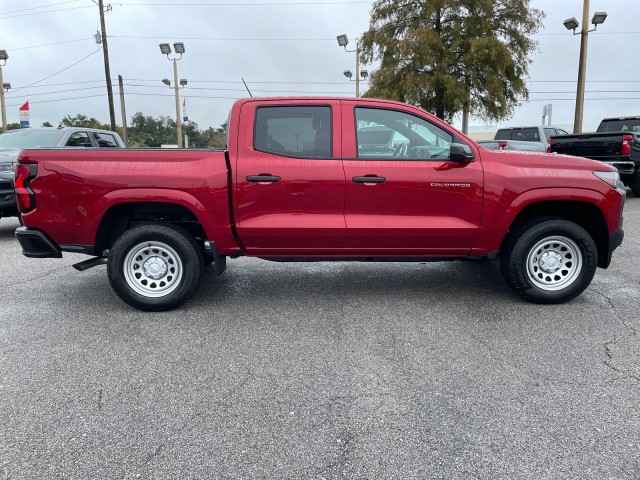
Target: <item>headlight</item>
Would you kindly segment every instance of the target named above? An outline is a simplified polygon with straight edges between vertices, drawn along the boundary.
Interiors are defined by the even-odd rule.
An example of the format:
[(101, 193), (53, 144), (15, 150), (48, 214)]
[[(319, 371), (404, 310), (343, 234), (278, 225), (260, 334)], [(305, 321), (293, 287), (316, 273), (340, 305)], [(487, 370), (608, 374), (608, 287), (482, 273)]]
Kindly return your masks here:
[(13, 164), (11, 163), (3, 163), (1, 164), (0, 165), (0, 172), (9, 171), (13, 170)]
[(594, 175), (595, 175), (602, 180), (608, 184), (613, 188), (618, 189), (624, 189), (624, 184), (621, 182), (619, 172), (617, 171), (613, 172), (609, 171), (593, 171)]

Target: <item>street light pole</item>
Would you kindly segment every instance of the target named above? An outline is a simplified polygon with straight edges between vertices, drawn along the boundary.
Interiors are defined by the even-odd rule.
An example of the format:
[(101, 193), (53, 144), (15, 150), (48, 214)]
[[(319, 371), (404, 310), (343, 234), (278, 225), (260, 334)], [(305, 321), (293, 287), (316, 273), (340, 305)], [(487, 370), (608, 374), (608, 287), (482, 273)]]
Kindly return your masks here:
[(176, 120), (178, 143), (179, 148), (183, 148), (182, 134), (179, 99), (179, 89), (177, 67), (177, 61), (174, 57), (173, 61), (174, 81), (175, 98)]
[(0, 106), (2, 121), (2, 131), (6, 133), (7, 129), (6, 106), (5, 101), (5, 92), (3, 79), (2, 68), (6, 63), (8, 56), (6, 50), (0, 50)]
[[(349, 42), (348, 38), (346, 34), (342, 34), (336, 37), (338, 42), (339, 46), (344, 47), (345, 51), (350, 53), (355, 52), (356, 54), (355, 83), (356, 81), (356, 98), (360, 98), (360, 61), (359, 57), (360, 55), (359, 40), (356, 40), (356, 50), (349, 50), (345, 47)], [(350, 80), (351, 78), (351, 72), (346, 70), (345, 74)], [(348, 76), (346, 72), (350, 72)]]
[[(588, 33), (596, 30), (598, 25), (603, 24), (607, 17), (607, 12), (596, 12), (590, 22), (594, 25), (594, 29), (588, 29), (589, 5), (589, 0), (584, 0), (582, 26), (580, 31), (581, 39), (579, 63), (575, 111), (574, 126), (574, 134), (582, 133), (585, 86), (588, 38)], [(577, 35), (576, 29), (580, 26), (578, 22), (575, 18), (569, 18), (563, 22), (565, 26), (568, 30), (573, 30), (573, 35)]]
[[(182, 133), (182, 127), (180, 115), (179, 94), (179, 86), (184, 86), (188, 83), (184, 79), (178, 82), (177, 61), (180, 60), (185, 52), (185, 45), (181, 42), (176, 42), (173, 44), (175, 53), (180, 55), (179, 57), (169, 58), (169, 56), (172, 52), (171, 47), (168, 43), (163, 43), (159, 45), (162, 54), (166, 55), (168, 59), (173, 62), (174, 82), (176, 110), (177, 143), (179, 148), (183, 148)], [(170, 86), (170, 81), (164, 78), (163, 83)]]
[(586, 72), (588, 37), (588, 35), (589, 0), (584, 0), (583, 11), (583, 16), (581, 32), (581, 39), (579, 63), (576, 100), (575, 116), (574, 121), (574, 134), (581, 133), (582, 131), (584, 103), (585, 85)]

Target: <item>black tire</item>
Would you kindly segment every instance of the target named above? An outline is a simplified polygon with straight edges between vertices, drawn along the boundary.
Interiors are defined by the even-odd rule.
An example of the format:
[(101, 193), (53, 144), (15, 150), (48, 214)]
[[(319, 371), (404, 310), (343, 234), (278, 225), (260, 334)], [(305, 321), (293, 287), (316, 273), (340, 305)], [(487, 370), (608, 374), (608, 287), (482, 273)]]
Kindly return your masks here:
[(190, 298), (198, 287), (204, 264), (203, 251), (193, 237), (185, 230), (177, 226), (166, 224), (141, 224), (128, 229), (116, 240), (109, 252), (107, 267), (108, 277), (112, 287), (121, 299), (133, 307), (145, 311), (164, 311), (178, 307)]
[(635, 197), (640, 198), (640, 172), (638, 172), (633, 175), (629, 181), (629, 186), (633, 193)]
[(503, 277), (508, 285), (523, 298), (534, 303), (555, 304), (566, 302), (581, 294), (589, 285), (595, 274), (598, 258), (597, 250), (594, 240), (584, 228), (570, 221), (550, 217), (529, 220), (510, 233), (500, 253), (500, 266)]

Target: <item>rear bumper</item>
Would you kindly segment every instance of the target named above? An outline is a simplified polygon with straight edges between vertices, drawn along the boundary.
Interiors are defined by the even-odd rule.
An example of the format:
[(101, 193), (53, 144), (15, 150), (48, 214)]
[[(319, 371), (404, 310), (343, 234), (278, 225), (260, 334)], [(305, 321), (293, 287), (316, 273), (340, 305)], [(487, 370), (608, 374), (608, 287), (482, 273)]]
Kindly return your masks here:
[(32, 258), (62, 258), (62, 252), (59, 246), (54, 242), (44, 233), (38, 230), (30, 229), (27, 227), (18, 227), (15, 234), (22, 248), (22, 252), (24, 256)]

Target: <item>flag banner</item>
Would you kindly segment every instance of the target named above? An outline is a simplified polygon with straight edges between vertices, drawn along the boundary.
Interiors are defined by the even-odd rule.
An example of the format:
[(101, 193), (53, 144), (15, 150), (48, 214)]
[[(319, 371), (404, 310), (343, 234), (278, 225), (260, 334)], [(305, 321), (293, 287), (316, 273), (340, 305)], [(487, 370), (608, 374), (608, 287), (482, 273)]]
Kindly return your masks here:
[(28, 101), (19, 108), (19, 112), (20, 124), (22, 126), (29, 126), (29, 106)]
[(188, 117), (186, 110), (186, 97), (183, 101), (182, 109), (183, 117), (183, 122), (185, 123), (189, 122)]

